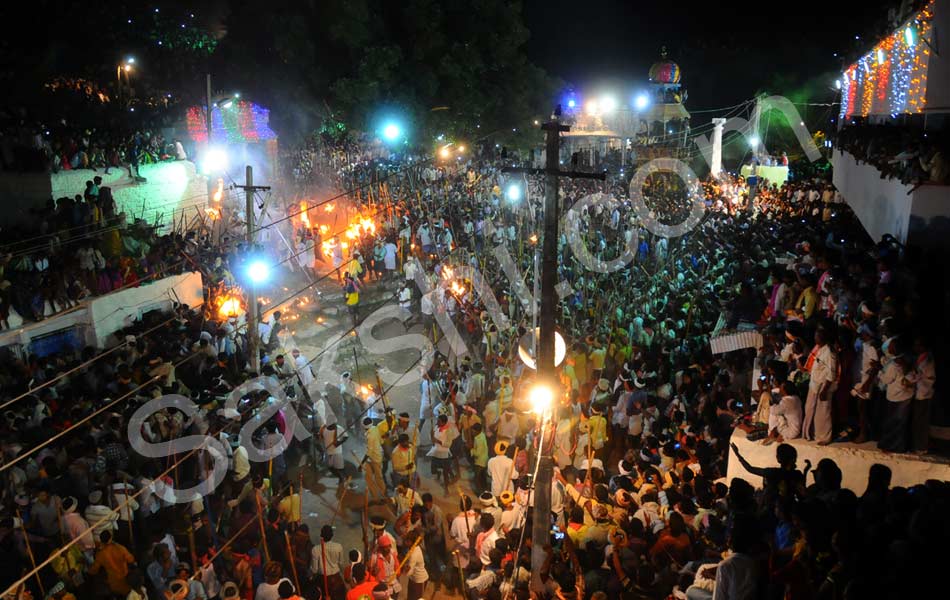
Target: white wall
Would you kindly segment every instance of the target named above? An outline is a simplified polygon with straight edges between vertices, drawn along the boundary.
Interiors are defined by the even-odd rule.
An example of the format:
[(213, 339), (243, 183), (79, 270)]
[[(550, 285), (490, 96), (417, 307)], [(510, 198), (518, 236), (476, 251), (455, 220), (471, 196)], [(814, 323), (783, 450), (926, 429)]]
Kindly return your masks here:
[(881, 173), (876, 167), (866, 164), (858, 164), (852, 155), (835, 150), (832, 158), (833, 172), (833, 182), (873, 240), (878, 241), (885, 233), (890, 233), (902, 242), (906, 242), (912, 207), (912, 197), (908, 193), (912, 187), (901, 184), (897, 179), (881, 179)]
[[(872, 464), (881, 463), (892, 470), (892, 487), (900, 486), (908, 487), (934, 479), (941, 481), (950, 481), (950, 463), (910, 454), (885, 453), (877, 449), (874, 441), (859, 445), (848, 443), (838, 443), (823, 447), (800, 438), (787, 442), (796, 448), (798, 469), (803, 469), (807, 458), (814, 468), (823, 457), (833, 459), (842, 472), (842, 486), (860, 495), (866, 490), (869, 469)], [(778, 444), (764, 446), (759, 442), (750, 442), (743, 431), (736, 429), (730, 440), (737, 445), (742, 455), (753, 467), (776, 467), (775, 451)], [(744, 479), (756, 488), (763, 488), (762, 478), (745, 470), (736, 458), (734, 452), (730, 452), (727, 469), (728, 483), (737, 478)]]
[(194, 307), (204, 302), (201, 273), (193, 272), (164, 278), (145, 285), (116, 292), (88, 300), (67, 312), (36, 323), (27, 323), (22, 326), (0, 333), (0, 347), (13, 345), (28, 346), (32, 340), (56, 331), (72, 327), (80, 327), (87, 344), (102, 347), (106, 346), (111, 335), (120, 329), (130, 325), (144, 313), (155, 309), (170, 310), (174, 301)]
[(144, 313), (154, 309), (169, 310), (174, 302), (180, 302), (193, 307), (203, 302), (201, 274), (193, 272), (164, 278), (149, 284), (98, 297), (90, 301), (88, 311), (90, 325), (88, 342), (102, 348), (114, 332), (131, 324)]
[(33, 174), (0, 173), (0, 200), (4, 201), (6, 210), (0, 213), (0, 223), (6, 224), (27, 222), (31, 218), (30, 209), (41, 209), (50, 198), (59, 198), (83, 193), (86, 181), (91, 180), (96, 176), (102, 177), (103, 185), (111, 188), (118, 210), (126, 213), (130, 223), (136, 218), (143, 218), (153, 224), (160, 217), (163, 224), (170, 224), (172, 213), (180, 209), (188, 209), (187, 218), (196, 215), (193, 206), (207, 201), (207, 187), (206, 178), (198, 174), (193, 163), (186, 161), (174, 161), (140, 166), (139, 173), (147, 182), (139, 183), (130, 178), (127, 168), (112, 168), (107, 175), (104, 169), (91, 169), (64, 171), (55, 174), (37, 173)]

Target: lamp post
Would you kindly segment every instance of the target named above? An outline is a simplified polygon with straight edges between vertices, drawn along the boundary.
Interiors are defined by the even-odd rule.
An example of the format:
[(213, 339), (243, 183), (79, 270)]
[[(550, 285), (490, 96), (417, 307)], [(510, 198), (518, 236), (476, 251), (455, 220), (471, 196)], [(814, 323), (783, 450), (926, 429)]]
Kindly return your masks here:
[(131, 71), (135, 62), (135, 59), (130, 57), (123, 63), (118, 64), (116, 68), (117, 82), (117, 99), (121, 98), (122, 92), (122, 74), (125, 73), (127, 92), (127, 100), (131, 103), (131, 82), (130, 77)]
[[(550, 121), (540, 126), (546, 133), (546, 164), (544, 169), (522, 168), (507, 168), (502, 171), (545, 175), (545, 185), (542, 252), (541, 256), (539, 333), (537, 367), (537, 392), (532, 393), (532, 399), (541, 403), (544, 398), (550, 397), (549, 405), (553, 405), (559, 388), (556, 367), (556, 317), (559, 301), (555, 289), (557, 276), (559, 204), (558, 188), (559, 176), (578, 178), (606, 180), (606, 173), (561, 172), (560, 167), (560, 134), (571, 128), (559, 122), (561, 110), (558, 106)], [(531, 589), (540, 592), (545, 589), (540, 574), (547, 555), (544, 548), (550, 544), (551, 491), (553, 472), (552, 442), (543, 429), (539, 438), (537, 468), (533, 483), (534, 515), (532, 527)], [(551, 393), (543, 392), (544, 387)]]

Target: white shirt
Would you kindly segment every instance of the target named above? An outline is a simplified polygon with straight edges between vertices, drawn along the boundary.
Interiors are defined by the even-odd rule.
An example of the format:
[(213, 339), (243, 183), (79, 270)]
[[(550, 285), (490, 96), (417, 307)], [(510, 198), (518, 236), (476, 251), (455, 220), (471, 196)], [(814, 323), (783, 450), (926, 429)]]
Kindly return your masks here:
[(492, 529), (483, 539), (479, 551), (479, 559), (482, 564), (487, 566), (491, 563), (489, 555), (492, 549), (494, 549), (496, 542), (500, 537), (496, 529)]
[(905, 375), (897, 361), (892, 359), (887, 364), (879, 376), (879, 382), (885, 387), (886, 395), (886, 399), (891, 402), (900, 402), (913, 399), (916, 387), (914, 372)]
[(294, 367), (303, 387), (308, 387), (313, 382), (314, 378), (312, 371), (307, 359), (303, 354), (300, 354), (294, 358)]
[(240, 481), (244, 479), (249, 475), (250, 467), (247, 450), (242, 446), (238, 446), (233, 453), (233, 469), (236, 481)]
[(750, 556), (743, 554), (734, 554), (718, 564), (713, 600), (752, 600), (756, 597), (758, 569), (755, 560)]
[(512, 479), (516, 479), (520, 476), (513, 467), (513, 460), (504, 455), (497, 455), (488, 460), (487, 464), (487, 468), (491, 481), (491, 491), (494, 496), (500, 496), (503, 492), (512, 490)]
[(311, 571), (315, 574), (324, 574), (323, 565), (325, 559), (326, 565), (326, 575), (331, 576), (340, 573), (343, 556), (343, 550), (342, 545), (331, 540), (325, 543), (321, 539), (321, 542), (312, 548), (311, 565)]
[(819, 349), (811, 368), (810, 375), (810, 388), (817, 389), (823, 383), (833, 384), (837, 376), (838, 359), (827, 344)]
[(799, 398), (795, 396), (783, 396), (778, 404), (770, 407), (769, 416), (769, 429), (777, 429), (784, 439), (793, 439), (801, 436), (802, 416), (802, 405)]
[(409, 555), (407, 561), (407, 568), (409, 581), (415, 583), (423, 583), (427, 581), (429, 577), (425, 567), (424, 557), (420, 546), (415, 546)]

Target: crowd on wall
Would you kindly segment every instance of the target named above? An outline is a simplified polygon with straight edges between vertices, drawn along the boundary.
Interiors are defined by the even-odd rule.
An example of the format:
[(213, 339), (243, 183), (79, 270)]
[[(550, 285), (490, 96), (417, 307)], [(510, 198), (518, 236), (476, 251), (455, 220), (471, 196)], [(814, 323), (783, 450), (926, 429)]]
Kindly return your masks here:
[(896, 179), (907, 185), (916, 186), (927, 183), (943, 185), (950, 183), (950, 165), (947, 161), (947, 142), (938, 131), (926, 132), (894, 125), (882, 124), (856, 123), (844, 127), (837, 133), (836, 148), (853, 156), (859, 164), (864, 163), (874, 166), (881, 172), (881, 178)]
[(171, 233), (162, 234), (158, 226), (137, 218), (129, 222), (126, 212), (118, 212), (111, 188), (102, 184), (102, 178), (97, 175), (87, 182), (81, 194), (51, 200), (41, 209), (35, 210), (29, 223), (4, 230), (4, 242), (0, 249), (0, 328), (9, 330), (11, 310), (27, 321), (39, 321), (64, 311), (91, 297), (148, 283), (155, 278), (201, 269), (197, 256), (207, 256), (210, 251), (207, 236), (194, 232), (185, 234)]
[[(559, 373), (563, 389), (547, 420), (532, 413), (528, 395), (534, 376), (518, 357), (518, 342), (531, 326), (530, 302), (496, 258), (503, 247), (522, 274), (531, 272), (540, 233), (537, 192), (512, 203), (497, 161), (466, 160), (407, 169), (383, 178), (369, 159), (339, 177), (380, 183), (380, 194), (358, 196), (365, 212), (382, 211), (376, 235), (340, 258), (324, 256), (313, 232), (295, 232), (312, 243), (313, 261), (346, 273), (342, 289), (357, 324), (369, 315), (359, 293), (402, 279), (391, 299), (412, 312), (435, 342), (449, 322), (470, 350), (438, 355), (422, 377), (410, 411), (387, 410), (384, 389), (361, 395), (346, 373), (332, 395), (315, 380), (309, 359), (287, 343), (279, 311), (259, 326), (265, 388), (241, 385), (251, 377), (244, 327), (237, 319), (211, 320), (200, 307), (177, 306), (172, 316), (150, 315), (113, 348), (0, 362), (0, 435), (3, 457), (0, 588), (21, 582), (35, 597), (140, 599), (421, 598), (435, 585), (475, 599), (729, 598), (830, 598), (902, 597), (934, 582), (950, 492), (945, 481), (892, 489), (887, 467), (872, 465), (866, 490), (843, 489), (841, 469), (829, 458), (801, 469), (789, 440), (802, 437), (820, 444), (874, 440), (886, 451), (927, 450), (926, 427), (936, 385), (931, 334), (941, 328), (942, 279), (925, 276), (931, 266), (894, 242), (871, 243), (829, 185), (818, 180), (751, 191), (740, 178), (687, 185), (656, 176), (648, 180), (642, 206), (627, 198), (625, 183), (563, 182), (560, 197), (565, 211), (590, 193), (607, 191), (614, 199), (575, 209), (559, 242), (559, 278), (569, 285), (557, 323), (569, 346)], [(367, 504), (386, 506), (391, 518), (368, 514), (363, 545), (343, 547), (327, 513), (316, 528), (304, 523), (298, 466), (332, 473), (345, 488), (344, 441), (358, 450)], [(555, 466), (550, 515), (535, 514), (532, 479), (540, 439), (550, 440)], [(750, 328), (764, 332), (763, 348), (712, 355), (710, 336)], [(132, 438), (158, 444), (188, 435), (207, 436), (217, 442), (149, 459), (130, 446)], [(776, 448), (776, 464), (750, 464), (729, 444), (735, 428)], [(541, 570), (530, 569), (530, 532), (535, 518), (554, 523)], [(650, 231), (680, 221), (698, 201), (705, 215), (680, 237), (665, 238)], [(134, 421), (137, 408), (164, 394), (182, 394), (197, 411), (171, 405)], [(194, 260), (221, 274), (234, 269), (239, 254), (212, 250)], [(761, 486), (724, 478), (729, 460), (739, 460)], [(211, 491), (176, 493), (213, 477), (220, 463), (228, 466), (223, 482)], [(267, 462), (250, 461), (248, 452), (286, 442), (290, 449)], [(293, 412), (315, 438), (293, 441)], [(498, 312), (486, 304), (489, 294), (475, 282), (484, 282), (498, 301)], [(528, 592), (532, 575), (540, 578), (544, 591)], [(34, 575), (32, 565), (53, 558)]]
[(48, 124), (35, 122), (9, 114), (2, 116), (3, 125), (0, 131), (0, 170), (16, 172), (56, 172), (80, 169), (103, 169), (107, 173), (112, 169), (128, 169), (133, 176), (138, 176), (137, 166), (169, 160), (187, 160), (187, 154), (181, 141), (177, 139), (166, 139), (162, 133), (145, 129), (132, 131), (113, 129), (82, 128), (63, 121)]

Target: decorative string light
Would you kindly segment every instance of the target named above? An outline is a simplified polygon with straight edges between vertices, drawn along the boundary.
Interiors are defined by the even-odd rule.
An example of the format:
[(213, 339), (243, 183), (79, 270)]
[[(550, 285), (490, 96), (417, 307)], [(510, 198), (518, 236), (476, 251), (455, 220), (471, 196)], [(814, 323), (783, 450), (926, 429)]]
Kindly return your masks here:
[(877, 44), (874, 48), (845, 70), (842, 79), (842, 102), (840, 118), (881, 114), (921, 113), (925, 105), (930, 51), (926, 41), (931, 35), (935, 0), (931, 1), (910, 21)]
[[(269, 110), (257, 104), (241, 100), (234, 103), (227, 108), (216, 106), (212, 107), (212, 136), (215, 141), (226, 140), (230, 143), (259, 142), (275, 139), (276, 135), (269, 125)], [(189, 135), (195, 142), (207, 142), (207, 130), (204, 107), (192, 107), (187, 110), (186, 118)]]

